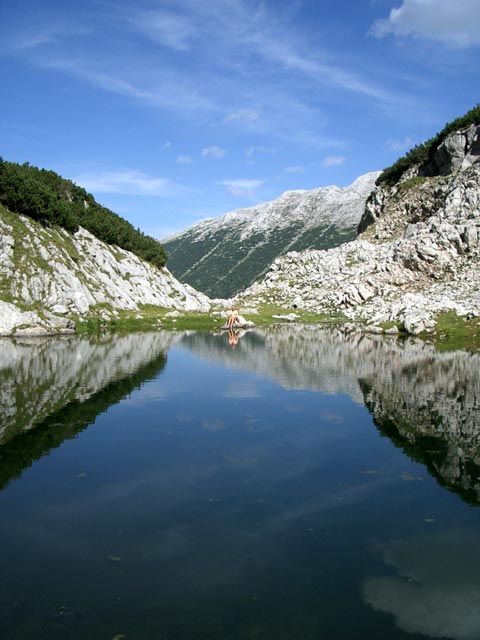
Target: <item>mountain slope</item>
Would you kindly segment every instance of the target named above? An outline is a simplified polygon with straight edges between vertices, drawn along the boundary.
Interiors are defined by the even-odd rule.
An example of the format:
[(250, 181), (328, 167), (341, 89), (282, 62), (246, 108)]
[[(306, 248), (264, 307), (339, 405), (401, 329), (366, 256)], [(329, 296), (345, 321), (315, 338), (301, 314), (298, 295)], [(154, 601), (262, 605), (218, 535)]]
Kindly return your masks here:
[[(261, 283), (256, 283), (241, 295), (244, 304), (273, 303), (330, 314), (342, 314), (354, 320), (365, 320), (376, 328), (383, 323), (398, 322), (407, 332), (415, 334), (434, 329), (438, 314), (448, 311), (471, 318), (480, 317), (480, 290), (478, 285), (480, 273), (480, 124), (473, 124), (465, 129), (452, 132), (430, 152), (428, 176), (423, 164), (409, 166), (394, 184), (381, 180), (378, 188), (368, 199), (359, 228), (361, 234), (358, 239), (327, 251), (292, 252), (276, 260)], [(437, 167), (436, 174), (432, 175), (432, 166)]]
[(168, 266), (175, 276), (211, 296), (228, 297), (246, 287), (265, 273), (274, 259), (288, 251), (311, 248), (326, 249), (353, 239), (356, 235), (356, 228), (364, 209), (366, 199), (374, 188), (379, 172), (373, 172), (360, 177), (350, 186), (343, 188), (332, 186), (306, 191), (288, 191), (275, 200), (245, 209), (236, 210), (214, 219), (207, 219), (192, 227), (161, 241), (168, 253)]
[(0, 335), (39, 334), (72, 330), (74, 322), (83, 318), (94, 317), (105, 320), (116, 318), (122, 310), (139, 313), (143, 304), (160, 308), (183, 311), (209, 311), (211, 301), (203, 294), (186, 285), (181, 284), (166, 268), (159, 268), (118, 246), (106, 244), (81, 227), (73, 235), (60, 227), (45, 226), (29, 217), (9, 212), (0, 205)]
[(43, 227), (54, 226), (61, 227), (73, 234), (82, 227), (107, 244), (116, 245), (137, 255), (144, 260), (158, 267), (163, 267), (166, 262), (166, 254), (160, 243), (153, 238), (145, 235), (117, 214), (97, 203), (91, 194), (53, 171), (38, 168), (26, 163), (22, 165), (0, 159), (0, 203), (10, 211), (27, 216), (42, 223)]

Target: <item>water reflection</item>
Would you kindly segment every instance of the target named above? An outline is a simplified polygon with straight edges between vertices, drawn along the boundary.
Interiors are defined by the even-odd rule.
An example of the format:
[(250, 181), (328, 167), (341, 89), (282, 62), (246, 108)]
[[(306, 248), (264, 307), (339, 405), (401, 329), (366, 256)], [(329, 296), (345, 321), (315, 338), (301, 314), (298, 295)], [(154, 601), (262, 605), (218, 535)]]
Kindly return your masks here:
[(478, 569), (480, 565), (480, 537), (478, 533), (462, 529), (456, 529), (431, 535), (401, 540), (393, 540), (385, 544), (379, 543), (379, 550), (385, 564), (394, 574), (368, 578), (363, 584), (362, 591), (366, 603), (376, 610), (394, 615), (398, 627), (410, 633), (418, 633), (435, 638), (453, 638), (457, 640), (478, 640), (480, 627), (480, 589)]
[[(479, 513), (429, 479), (419, 463), (464, 498), (478, 504), (477, 443), (479, 383), (479, 357), (464, 353), (438, 354), (425, 343), (322, 330), (317, 327), (279, 326), (246, 332), (233, 350), (226, 334), (170, 333), (106, 337), (99, 342), (78, 338), (29, 342), (0, 342), (3, 409), (0, 481), (3, 485), (38, 458), (45, 457), (0, 493), (0, 542), (5, 589), (0, 585), (0, 635), (8, 640), (39, 637), (75, 640), (119, 637), (200, 640), (270, 640), (379, 638), (419, 640), (424, 636), (474, 640), (480, 607), (477, 569), (480, 560)], [(80, 435), (79, 431), (95, 420), (95, 426)]]
[(234, 349), (237, 345), (240, 339), (246, 332), (245, 330), (239, 329), (229, 328), (227, 332), (229, 345)]
[(460, 351), (439, 354), (432, 345), (415, 339), (401, 340), (381, 336), (320, 329), (314, 326), (291, 326), (279, 325), (265, 330), (256, 330), (246, 335), (233, 355), (225, 350), (222, 342), (201, 334), (190, 334), (183, 337), (182, 344), (205, 357), (219, 361), (230, 366), (241, 367), (272, 377), (288, 389), (311, 389), (328, 393), (345, 393), (370, 409), (379, 430), (414, 459), (424, 464), (440, 483), (457, 493), (472, 504), (480, 504), (480, 355)]
[(92, 423), (98, 415), (126, 396), (145, 381), (156, 376), (165, 366), (167, 351), (175, 334), (152, 334), (143, 335), (107, 336), (100, 339), (86, 338), (49, 338), (30, 340), (1, 340), (0, 345), (0, 488), (39, 458)]
[[(404, 341), (380, 336), (321, 329), (314, 326), (277, 325), (264, 330), (257, 329), (241, 333), (233, 345), (227, 334), (213, 335), (196, 332), (173, 333), (163, 332), (106, 337), (100, 340), (74, 338), (14, 341), (5, 340), (0, 343), (0, 454), (5, 461), (5, 444), (14, 437), (43, 424), (44, 445), (40, 443), (40, 436), (23, 441), (22, 450), (31, 450), (30, 462), (49, 446), (55, 446), (94, 420), (95, 416), (164, 367), (164, 355), (174, 342), (208, 360), (220, 362), (227, 366), (249, 370), (276, 380), (289, 389), (308, 389), (335, 394), (346, 393), (355, 401), (368, 407), (379, 430), (415, 460), (425, 465), (441, 484), (456, 492), (472, 504), (480, 504), (480, 355), (465, 352), (437, 353), (433, 346), (414, 339)], [(226, 393), (229, 397), (255, 397), (258, 393), (253, 380), (240, 382), (234, 380)], [(205, 429), (219, 428), (216, 416), (205, 421)], [(1, 482), (6, 482), (8, 474), (3, 463)], [(47, 423), (54, 435), (47, 437), (45, 430)], [(22, 463), (17, 459), (17, 474)]]

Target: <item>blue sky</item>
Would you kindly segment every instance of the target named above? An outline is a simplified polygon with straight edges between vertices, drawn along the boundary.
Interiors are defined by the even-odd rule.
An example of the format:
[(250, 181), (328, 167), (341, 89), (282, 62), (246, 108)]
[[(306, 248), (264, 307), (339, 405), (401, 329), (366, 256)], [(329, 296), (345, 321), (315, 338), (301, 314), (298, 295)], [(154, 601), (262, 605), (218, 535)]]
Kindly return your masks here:
[(478, 89), (480, 62), (480, 1), (476, 0), (174, 0), (103, 1), (19, 0), (1, 5), (0, 14), (0, 59), (2, 84), (0, 154), (4, 159), (52, 169), (87, 189), (99, 201), (158, 239), (206, 218), (272, 199), (289, 189), (307, 189), (333, 184), (345, 186), (363, 173), (384, 168), (410, 148), (435, 134), (446, 124), (480, 102)]

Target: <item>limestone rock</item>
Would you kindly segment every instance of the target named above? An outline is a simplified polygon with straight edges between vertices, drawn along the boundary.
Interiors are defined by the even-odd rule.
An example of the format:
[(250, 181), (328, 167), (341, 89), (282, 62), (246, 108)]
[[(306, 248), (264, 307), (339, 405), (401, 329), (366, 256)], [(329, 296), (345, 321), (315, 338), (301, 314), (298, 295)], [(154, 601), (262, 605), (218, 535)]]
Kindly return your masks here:
[(73, 236), (62, 229), (44, 227), (30, 218), (18, 215), (15, 229), (0, 217), (0, 276), (4, 301), (0, 301), (0, 335), (57, 333), (71, 330), (72, 318), (87, 315), (94, 311), (100, 318), (111, 319), (121, 310), (138, 311), (141, 305), (151, 305), (173, 310), (205, 312), (211, 308), (211, 302), (207, 296), (176, 280), (168, 270), (156, 268), (128, 251), (107, 245), (81, 227)]
[(320, 313), (341, 313), (351, 320), (363, 320), (375, 326), (394, 321), (413, 334), (434, 330), (436, 317), (440, 312), (453, 311), (459, 315), (480, 316), (480, 184), (479, 137), (480, 125), (449, 137), (444, 142), (442, 153), (449, 155), (452, 172), (441, 175), (425, 176), (414, 175), (410, 169), (408, 176), (393, 186), (382, 185), (367, 201), (365, 213), (359, 228), (362, 232), (356, 240), (326, 251), (307, 251), (287, 254), (277, 259), (262, 281), (250, 286), (241, 297), (242, 304), (278, 303)]

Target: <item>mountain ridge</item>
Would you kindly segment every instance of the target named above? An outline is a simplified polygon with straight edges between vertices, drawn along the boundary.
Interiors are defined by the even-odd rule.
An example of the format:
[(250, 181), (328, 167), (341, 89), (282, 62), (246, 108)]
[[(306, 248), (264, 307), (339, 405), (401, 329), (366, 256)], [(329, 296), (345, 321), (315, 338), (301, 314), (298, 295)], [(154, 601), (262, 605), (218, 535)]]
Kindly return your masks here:
[(309, 190), (291, 190), (284, 192), (276, 199), (246, 208), (236, 209), (216, 218), (208, 218), (191, 227), (161, 240), (169, 256), (169, 267), (174, 275), (209, 295), (217, 297), (229, 297), (264, 274), (274, 258), (292, 249), (319, 248), (330, 248), (355, 237), (357, 225), (363, 212), (366, 199), (374, 188), (376, 180), (381, 172), (368, 172), (344, 188), (333, 185)]

